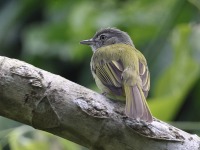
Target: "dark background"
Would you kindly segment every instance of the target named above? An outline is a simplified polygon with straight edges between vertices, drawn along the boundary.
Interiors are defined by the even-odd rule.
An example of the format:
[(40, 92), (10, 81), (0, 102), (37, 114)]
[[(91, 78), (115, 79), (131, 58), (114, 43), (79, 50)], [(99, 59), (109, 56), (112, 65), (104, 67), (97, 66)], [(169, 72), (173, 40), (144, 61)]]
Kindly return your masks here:
[[(90, 48), (79, 44), (80, 40), (91, 38), (97, 30), (106, 27), (116, 27), (127, 32), (132, 38), (137, 49), (141, 50), (147, 59), (151, 75), (151, 88), (148, 100), (151, 109), (154, 116), (162, 120), (167, 121), (191, 133), (199, 134), (200, 126), (200, 44), (200, 0), (169, 0), (165, 1), (155, 0), (151, 1), (147, 0), (98, 0), (94, 1), (90, 0), (67, 0), (0, 0), (0, 55), (21, 60), (48, 71), (62, 76), (72, 81), (94, 90), (98, 91), (91, 74), (89, 65), (92, 52)], [(37, 149), (48, 150), (80, 150), (86, 149), (73, 143), (44, 132), (35, 130), (32, 128), (2, 117), (0, 117), (0, 149), (7, 150), (33, 150)]]

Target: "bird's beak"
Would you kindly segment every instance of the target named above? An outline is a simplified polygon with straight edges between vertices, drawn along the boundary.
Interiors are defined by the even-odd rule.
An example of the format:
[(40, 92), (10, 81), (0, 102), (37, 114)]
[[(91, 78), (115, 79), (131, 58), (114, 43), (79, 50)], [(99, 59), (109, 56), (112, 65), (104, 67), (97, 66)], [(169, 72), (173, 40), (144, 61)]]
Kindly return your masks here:
[(80, 42), (80, 44), (89, 45), (93, 45), (95, 41), (92, 39), (88, 39), (90, 40), (84, 40)]

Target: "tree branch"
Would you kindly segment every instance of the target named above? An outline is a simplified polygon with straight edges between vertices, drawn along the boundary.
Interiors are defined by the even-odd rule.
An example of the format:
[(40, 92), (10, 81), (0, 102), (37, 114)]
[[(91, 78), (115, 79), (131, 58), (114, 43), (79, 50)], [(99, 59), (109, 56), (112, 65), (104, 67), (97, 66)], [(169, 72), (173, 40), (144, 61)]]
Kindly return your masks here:
[(99, 94), (79, 85), (65, 79), (57, 75), (55, 75), (37, 68), (24, 62), (0, 56), (0, 115), (29, 125), (35, 128), (49, 132), (94, 150), (131, 150), (135, 149), (146, 150), (162, 150), (160, 149), (170, 150), (174, 149), (179, 150), (194, 150), (200, 148), (200, 140), (198, 136), (189, 134), (166, 123), (155, 119), (152, 124), (147, 124), (128, 118), (124, 114), (124, 104), (117, 101), (112, 101)]

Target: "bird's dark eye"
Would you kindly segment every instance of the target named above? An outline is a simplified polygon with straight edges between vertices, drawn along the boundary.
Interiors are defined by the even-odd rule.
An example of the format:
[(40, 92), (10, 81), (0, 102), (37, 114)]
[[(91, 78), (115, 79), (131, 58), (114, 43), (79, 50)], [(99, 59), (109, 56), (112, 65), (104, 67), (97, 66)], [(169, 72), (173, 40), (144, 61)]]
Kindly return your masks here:
[(100, 38), (100, 40), (105, 40), (106, 39), (106, 35), (101, 35)]

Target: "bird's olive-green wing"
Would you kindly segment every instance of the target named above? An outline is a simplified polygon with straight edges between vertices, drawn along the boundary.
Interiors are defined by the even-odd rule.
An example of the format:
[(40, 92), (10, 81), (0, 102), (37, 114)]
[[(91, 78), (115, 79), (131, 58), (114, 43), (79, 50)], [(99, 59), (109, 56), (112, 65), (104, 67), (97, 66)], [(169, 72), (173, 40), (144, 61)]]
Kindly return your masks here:
[(142, 87), (141, 87), (143, 92), (146, 98), (148, 95), (148, 94), (150, 87), (150, 75), (147, 64), (145, 57), (140, 53), (142, 52), (137, 51), (139, 63), (139, 74), (142, 81)]
[(122, 95), (122, 80), (121, 75), (123, 70), (122, 65), (120, 61), (109, 61), (111, 62), (103, 63), (96, 63), (92, 65), (92, 68), (95, 74), (104, 86), (105, 86), (113, 93), (117, 95)]
[(122, 76), (124, 79), (124, 88), (126, 95), (126, 104), (125, 111), (126, 115), (132, 118), (139, 119), (149, 122), (152, 122), (153, 119), (150, 111), (147, 104), (146, 99), (150, 86), (149, 72), (148, 69), (147, 65), (146, 60), (142, 54), (138, 51), (136, 50), (137, 60), (135, 60), (134, 67), (127, 67), (122, 74)]

